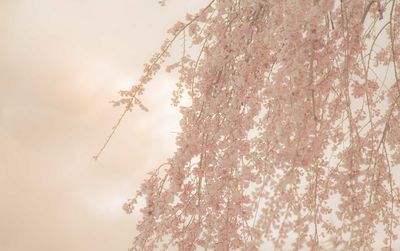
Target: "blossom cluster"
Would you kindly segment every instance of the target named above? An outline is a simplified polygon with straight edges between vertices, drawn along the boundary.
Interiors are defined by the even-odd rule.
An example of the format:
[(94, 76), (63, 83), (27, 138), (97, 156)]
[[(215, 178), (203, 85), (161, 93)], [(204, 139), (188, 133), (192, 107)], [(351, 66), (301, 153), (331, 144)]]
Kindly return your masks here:
[[(125, 104), (129, 110), (134, 104), (144, 107), (139, 98), (146, 85), (161, 67), (174, 40), (182, 36), (185, 40), (184, 54), (179, 61), (167, 67), (169, 71), (176, 70), (179, 74), (179, 81), (172, 102), (180, 107), (182, 115), (181, 130), (176, 139), (177, 149), (166, 164), (154, 171), (141, 187), (136, 195), (145, 199), (145, 206), (141, 210), (143, 216), (137, 227), (139, 232), (135, 238), (132, 250), (167, 250), (173, 246), (185, 251), (200, 248), (218, 250), (260, 250), (264, 242), (271, 242), (276, 249), (304, 250), (324, 250), (326, 243), (345, 250), (372, 250), (378, 247), (389, 251), (399, 246), (400, 189), (395, 181), (399, 179), (400, 150), (400, 2), (395, 0), (297, 0), (293, 1), (271, 0), (213, 0), (195, 15), (188, 15), (186, 22), (179, 22), (169, 30), (171, 36), (145, 67), (144, 73), (138, 84), (122, 93), (122, 99), (115, 104)], [(136, 196), (123, 206), (130, 214), (136, 202)], [(190, 98), (191, 106), (184, 106), (179, 102), (184, 95)], [(377, 236), (384, 236), (383, 241), (377, 242)]]

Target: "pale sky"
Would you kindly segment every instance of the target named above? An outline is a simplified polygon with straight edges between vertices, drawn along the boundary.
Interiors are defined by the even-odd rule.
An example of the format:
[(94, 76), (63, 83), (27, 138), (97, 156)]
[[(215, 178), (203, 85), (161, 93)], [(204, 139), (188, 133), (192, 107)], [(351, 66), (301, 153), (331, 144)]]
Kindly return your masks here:
[(176, 108), (170, 106), (170, 95), (175, 82), (174, 76), (161, 72), (156, 79), (149, 84), (143, 103), (151, 110), (147, 113), (137, 109), (126, 117), (121, 126), (99, 160), (95, 162), (92, 157), (101, 147), (122, 111), (119, 107), (114, 109), (108, 101), (118, 99), (118, 90), (129, 88), (140, 76), (144, 63), (156, 52), (166, 36), (166, 30), (188, 12), (192, 12), (206, 5), (208, 0), (169, 0), (166, 7), (159, 6), (156, 0), (0, 0), (0, 251), (110, 251), (127, 250), (135, 234), (135, 223), (140, 214), (126, 215), (122, 209), (122, 204), (135, 193), (148, 172), (162, 163), (173, 153), (175, 145), (175, 132), (179, 130), (179, 114)]
[(117, 91), (127, 88), (139, 78), (144, 64), (159, 47), (166, 35), (166, 30), (186, 13), (202, 7), (206, 1), (170, 0), (166, 7), (160, 7), (155, 0), (0, 0), (0, 201), (0, 251), (34, 250), (85, 251), (127, 250), (135, 233), (135, 215), (126, 215), (121, 208), (124, 201), (133, 195), (148, 172), (164, 161), (174, 150), (175, 131), (179, 130), (178, 125), (179, 115), (176, 108), (169, 106), (174, 77), (163, 73), (149, 85), (143, 102), (150, 108), (149, 114), (137, 109), (128, 115), (100, 159), (96, 162), (91, 158), (101, 146), (122, 110), (113, 107), (107, 102), (118, 98)]

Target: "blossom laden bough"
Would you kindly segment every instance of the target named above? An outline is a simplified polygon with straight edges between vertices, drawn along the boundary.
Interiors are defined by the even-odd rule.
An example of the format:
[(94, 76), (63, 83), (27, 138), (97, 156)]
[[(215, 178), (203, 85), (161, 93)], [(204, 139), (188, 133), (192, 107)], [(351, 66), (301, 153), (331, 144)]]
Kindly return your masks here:
[[(260, 250), (264, 242), (271, 242), (276, 249), (305, 250), (323, 250), (327, 241), (337, 249), (352, 250), (372, 250), (378, 247), (388, 250), (398, 248), (400, 193), (396, 180), (399, 176), (400, 156), (400, 3), (396, 0), (298, 0), (292, 1), (270, 0), (213, 0), (195, 15), (188, 15), (186, 22), (179, 22), (169, 30), (171, 36), (145, 67), (144, 74), (131, 90), (121, 92), (121, 99), (114, 104), (126, 106), (123, 116), (135, 105), (146, 109), (140, 100), (146, 85), (159, 70), (168, 56), (171, 45), (179, 36), (184, 39), (183, 54), (180, 60), (166, 68), (179, 71), (179, 81), (173, 96), (173, 104), (181, 106), (181, 131), (176, 138), (177, 150), (167, 163), (156, 169), (142, 185), (136, 196), (124, 205), (126, 212), (131, 213), (138, 197), (144, 197), (145, 203), (132, 249), (137, 250), (167, 249), (174, 246), (181, 250), (194, 250), (199, 247), (217, 250)], [(184, 96), (190, 97), (190, 106), (183, 106), (179, 100)], [(384, 241), (377, 241), (379, 236), (384, 236)]]

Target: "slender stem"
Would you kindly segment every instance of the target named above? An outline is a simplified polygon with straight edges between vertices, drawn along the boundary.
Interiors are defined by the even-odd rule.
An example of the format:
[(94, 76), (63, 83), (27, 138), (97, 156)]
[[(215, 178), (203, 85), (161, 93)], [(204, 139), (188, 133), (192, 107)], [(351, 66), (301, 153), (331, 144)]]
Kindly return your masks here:
[[(179, 35), (189, 26), (197, 20), (205, 11), (211, 7), (211, 5), (217, 0), (212, 0), (201, 12), (201, 13), (197, 15), (191, 20), (182, 27), (167, 44), (163, 49), (153, 61), (149, 67), (149, 69), (151, 69), (164, 57), (168, 50)], [(117, 129), (120, 125), (127, 112), (131, 110), (134, 100), (138, 101), (137, 96), (136, 98), (136, 93), (134, 93), (131, 98), (130, 98), (126, 107), (115, 125), (113, 126), (112, 131), (103, 145), (97, 153), (97, 154), (93, 156), (93, 160), (97, 160), (107, 146), (109, 142), (115, 133)], [(140, 83), (139, 86), (141, 85)]]

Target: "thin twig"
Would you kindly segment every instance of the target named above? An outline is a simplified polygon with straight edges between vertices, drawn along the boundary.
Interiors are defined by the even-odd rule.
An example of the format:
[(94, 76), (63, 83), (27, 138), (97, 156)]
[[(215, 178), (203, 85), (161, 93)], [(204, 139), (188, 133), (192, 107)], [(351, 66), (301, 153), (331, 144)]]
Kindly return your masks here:
[[(200, 14), (199, 14), (187, 23), (182, 29), (178, 31), (175, 35), (168, 43), (158, 56), (152, 63), (148, 69), (152, 69), (160, 60), (166, 53), (176, 39), (183, 31), (200, 17), (215, 1), (216, 0), (212, 0), (201, 12)], [(119, 118), (116, 124), (113, 126), (112, 131), (103, 145), (97, 153), (97, 154), (93, 156), (93, 160), (97, 160), (107, 146), (109, 142), (115, 133), (117, 129), (120, 125), (127, 112), (131, 110), (134, 100), (138, 100), (135, 93), (130, 99), (123, 112)]]

